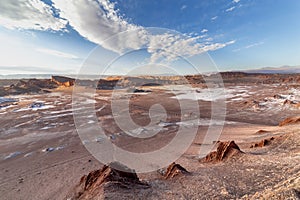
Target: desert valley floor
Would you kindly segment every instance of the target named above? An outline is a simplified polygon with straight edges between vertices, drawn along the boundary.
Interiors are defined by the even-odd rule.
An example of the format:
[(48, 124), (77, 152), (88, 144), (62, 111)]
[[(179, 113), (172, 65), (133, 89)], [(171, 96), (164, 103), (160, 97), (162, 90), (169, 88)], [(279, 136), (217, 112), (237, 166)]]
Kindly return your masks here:
[[(148, 139), (143, 140), (133, 139), (122, 132), (115, 123), (110, 104), (112, 90), (98, 90), (92, 95), (86, 91), (86, 87), (80, 85), (81, 95), (84, 100), (81, 104), (86, 106), (77, 108), (85, 122), (81, 128), (87, 128), (92, 125), (101, 125), (111, 142), (129, 151), (144, 152), (166, 145), (174, 136), (181, 126), (188, 135), (189, 129), (197, 127), (197, 135), (188, 150), (175, 162), (186, 169), (189, 173), (183, 173), (173, 177), (166, 178), (163, 173), (166, 169), (148, 173), (138, 173), (138, 178), (148, 187), (139, 185), (121, 186), (109, 180), (92, 191), (84, 191), (79, 195), (74, 195), (77, 186), (80, 182), (81, 177), (103, 167), (86, 149), (82, 143), (89, 142), (101, 143), (102, 137), (95, 138), (95, 141), (81, 141), (77, 133), (73, 115), (72, 96), (73, 87), (60, 87), (50, 90), (46, 93), (9, 95), (0, 98), (0, 179), (0, 199), (141, 199), (300, 199), (300, 82), (278, 80), (270, 83), (247, 83), (239, 82), (232, 84), (225, 83), (225, 99), (221, 96), (218, 88), (209, 90), (195, 83), (190, 90), (182, 89), (177, 85), (142, 87), (143, 91), (129, 93), (124, 89), (114, 90), (115, 96), (115, 101), (122, 103), (125, 97), (130, 98), (130, 114), (137, 124), (144, 126), (149, 123), (149, 107), (159, 102), (167, 111), (167, 120), (156, 122), (163, 129), (158, 134)], [(221, 127), (222, 131), (217, 141), (226, 142), (233, 141), (240, 148), (231, 155), (225, 155), (220, 160), (209, 159), (209, 157), (199, 158), (199, 150), (202, 145), (206, 145), (203, 140), (209, 126)], [(215, 119), (211, 119), (211, 103), (223, 100), (226, 104), (225, 115), (217, 113)], [(189, 107), (195, 100), (199, 106), (199, 115), (194, 114), (195, 107)], [(88, 106), (94, 106), (96, 118), (90, 113), (85, 111)], [(181, 112), (177, 100), (183, 101), (186, 106), (185, 110)], [(219, 142), (215, 141), (213, 150), (217, 150)], [(140, 133), (143, 129), (134, 129), (133, 132)], [(173, 86), (174, 93), (170, 93), (168, 88)], [(226, 118), (222, 128), (222, 116)], [(190, 95), (196, 90), (196, 95)]]

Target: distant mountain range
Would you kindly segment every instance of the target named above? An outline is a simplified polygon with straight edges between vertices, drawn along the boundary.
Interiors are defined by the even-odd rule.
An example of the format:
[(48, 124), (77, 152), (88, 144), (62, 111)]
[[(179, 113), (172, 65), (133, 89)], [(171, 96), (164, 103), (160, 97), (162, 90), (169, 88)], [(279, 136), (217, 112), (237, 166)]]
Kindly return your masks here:
[(242, 72), (251, 73), (255, 73), (272, 74), (289, 74), (300, 73), (300, 66), (284, 66), (280, 67), (266, 67), (258, 69), (244, 70), (240, 71)]
[[(230, 72), (239, 72), (252, 73), (273, 74), (292, 74), (299, 73), (300, 75), (300, 66), (284, 66), (280, 67), (266, 67), (257, 69), (241, 70), (234, 70)], [(21, 74), (1, 75), (0, 73), (0, 79), (28, 79), (32, 78), (43, 79), (50, 79), (52, 75), (58, 75), (67, 76), (73, 78), (77, 78), (77, 74)], [(93, 80), (98, 79), (101, 77), (98, 75), (90, 75), (86, 74), (88, 75), (80, 75), (79, 78), (82, 79), (89, 79)], [(157, 76), (174, 76), (174, 74), (157, 74)], [(211, 73), (205, 73), (206, 75), (213, 74), (215, 74), (213, 72)], [(112, 75), (107, 75), (105, 76), (101, 76), (104, 77), (110, 76)]]

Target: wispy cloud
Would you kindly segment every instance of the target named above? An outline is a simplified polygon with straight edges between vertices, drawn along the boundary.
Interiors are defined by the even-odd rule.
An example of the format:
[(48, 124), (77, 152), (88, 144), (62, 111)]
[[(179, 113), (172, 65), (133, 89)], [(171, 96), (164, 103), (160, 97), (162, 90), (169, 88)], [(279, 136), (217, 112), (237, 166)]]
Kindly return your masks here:
[(201, 33), (205, 33), (209, 31), (206, 29), (202, 29)]
[(230, 12), (234, 10), (236, 7), (234, 6), (231, 7), (225, 10), (226, 12)]
[(233, 40), (231, 41), (230, 41), (226, 43), (216, 43), (207, 45), (204, 47), (204, 51), (210, 51), (215, 50), (226, 47), (227, 46), (235, 43), (237, 41)]
[(257, 43), (251, 44), (245, 47), (246, 49), (251, 48), (257, 46), (263, 45), (265, 43), (263, 42), (259, 42)]
[(36, 50), (36, 51), (50, 55), (63, 58), (75, 59), (79, 58), (77, 56), (67, 53), (51, 49), (39, 48), (37, 49)]
[(263, 45), (265, 43), (263, 42), (256, 42), (258, 43), (254, 43), (243, 47), (238, 49), (233, 50), (233, 52), (237, 52), (243, 50), (243, 49), (247, 49), (257, 46)]
[(210, 19), (213, 20), (213, 21), (217, 19), (218, 17), (219, 16), (215, 16)]
[(187, 5), (181, 5), (183, 6), (179, 9), (183, 10), (187, 8)]
[(209, 37), (204, 40), (209, 42), (214, 40), (213, 39), (212, 37), (211, 37)]
[(235, 3), (239, 3), (241, 1), (239, 0), (234, 0), (231, 2)]
[(65, 30), (67, 22), (66, 20), (54, 16), (54, 12), (52, 7), (39, 0), (0, 0), (0, 25), (1, 25), (9, 29), (23, 29), (46, 30), (55, 30), (53, 31)]

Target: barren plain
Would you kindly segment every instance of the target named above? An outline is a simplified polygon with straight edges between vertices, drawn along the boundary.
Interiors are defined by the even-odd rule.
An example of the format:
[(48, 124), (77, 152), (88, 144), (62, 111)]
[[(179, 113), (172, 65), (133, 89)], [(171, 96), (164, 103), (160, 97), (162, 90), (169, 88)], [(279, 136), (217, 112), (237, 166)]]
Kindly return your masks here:
[[(0, 100), (0, 199), (300, 199), (300, 75), (272, 75), (233, 73), (223, 73), (224, 87), (220, 93), (220, 83), (213, 88), (206, 88), (204, 82), (196, 77), (187, 77), (192, 86), (188, 90), (173, 80), (165, 84), (140, 85), (128, 88), (109, 89), (99, 88), (92, 94), (88, 92), (93, 85), (91, 81), (81, 81), (77, 88), (84, 100), (76, 110), (86, 122), (79, 128), (87, 129), (92, 125), (102, 126), (109, 141), (124, 149), (134, 152), (146, 152), (161, 148), (169, 143), (181, 127), (187, 135), (192, 128), (197, 128), (197, 134), (188, 150), (175, 162), (186, 169), (189, 173), (180, 173), (169, 178), (165, 178), (166, 168), (148, 173), (138, 173), (137, 177), (145, 185), (135, 184), (127, 185), (120, 180), (116, 181), (105, 179), (103, 183), (96, 185), (91, 184), (93, 190), (84, 190), (76, 194), (76, 190), (82, 177), (94, 170), (102, 169), (103, 165), (90, 154), (84, 146), (85, 142), (93, 142), (101, 145), (103, 138), (99, 137), (92, 141), (82, 141), (78, 135), (77, 126), (74, 122), (74, 106), (72, 102), (73, 87), (55, 87), (16, 94), (16, 86), (7, 86), (17, 81), (1, 81), (3, 95)], [(147, 139), (134, 138), (123, 132), (115, 122), (111, 107), (112, 93), (114, 93), (114, 101), (123, 104), (128, 98), (130, 115), (136, 124), (142, 127), (150, 123), (149, 110), (152, 105), (159, 104), (166, 110), (167, 116), (166, 120), (158, 120), (155, 124), (163, 129), (157, 134)], [(239, 148), (238, 153), (226, 154), (220, 159), (206, 157), (199, 152), (201, 145), (213, 145), (212, 151), (218, 151), (220, 143), (233, 141)], [(209, 127), (219, 127), (222, 131), (217, 140), (209, 144), (203, 142)], [(217, 109), (213, 120), (211, 105), (219, 101), (227, 103), (223, 113)], [(130, 131), (137, 135), (151, 132), (156, 126), (145, 128), (134, 128)], [(84, 112), (90, 107), (94, 107), (96, 118), (89, 112)], [(179, 101), (184, 102), (185, 110), (180, 109)], [(192, 107), (195, 102), (200, 106)]]

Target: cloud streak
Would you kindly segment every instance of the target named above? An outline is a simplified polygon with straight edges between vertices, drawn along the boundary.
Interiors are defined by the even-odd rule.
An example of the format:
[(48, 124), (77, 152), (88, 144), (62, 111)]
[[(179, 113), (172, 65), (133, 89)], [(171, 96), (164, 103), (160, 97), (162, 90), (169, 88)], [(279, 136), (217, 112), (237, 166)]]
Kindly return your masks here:
[(234, 10), (235, 8), (235, 6), (233, 6), (225, 10), (226, 12), (230, 12)]
[(216, 20), (218, 17), (219, 16), (215, 16), (211, 18), (212, 21)]
[(265, 43), (263, 42), (256, 42), (258, 43), (254, 43), (243, 47), (238, 49), (233, 50), (233, 52), (237, 52), (243, 50), (243, 49), (247, 49), (257, 46), (263, 45)]
[(230, 12), (234, 10), (236, 7), (234, 6), (231, 7), (225, 10), (226, 12)]
[(79, 58), (77, 56), (67, 53), (51, 49), (39, 48), (37, 49), (36, 50), (36, 51), (46, 54), (54, 56), (64, 58), (75, 59)]
[(245, 47), (246, 49), (251, 48), (257, 46), (263, 45), (265, 43), (263, 42), (260, 42), (256, 43), (249, 45)]

